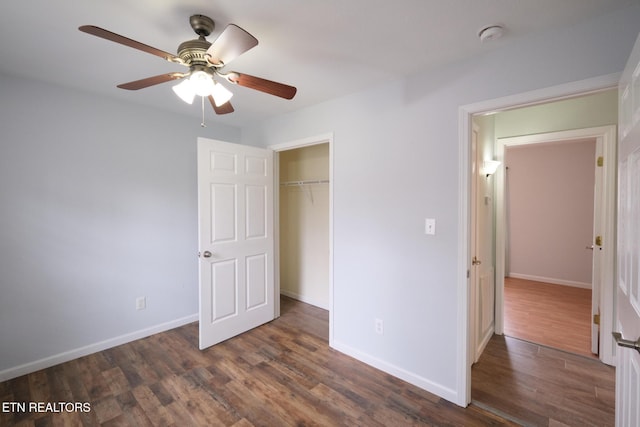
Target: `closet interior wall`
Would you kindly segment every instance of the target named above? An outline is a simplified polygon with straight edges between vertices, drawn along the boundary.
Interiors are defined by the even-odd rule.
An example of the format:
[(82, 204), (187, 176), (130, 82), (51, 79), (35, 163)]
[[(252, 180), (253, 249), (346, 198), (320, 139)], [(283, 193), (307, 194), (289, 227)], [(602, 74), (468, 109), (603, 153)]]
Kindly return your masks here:
[(280, 271), (280, 294), (329, 310), (329, 144), (318, 144), (279, 152), (279, 171)]

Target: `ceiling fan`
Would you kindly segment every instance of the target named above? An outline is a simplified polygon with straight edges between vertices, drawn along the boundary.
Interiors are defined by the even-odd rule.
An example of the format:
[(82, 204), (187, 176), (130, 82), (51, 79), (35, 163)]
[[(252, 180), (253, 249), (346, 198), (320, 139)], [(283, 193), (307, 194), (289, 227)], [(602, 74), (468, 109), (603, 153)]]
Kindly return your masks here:
[(192, 103), (196, 95), (208, 98), (216, 114), (232, 113), (234, 109), (229, 100), (232, 94), (227, 88), (214, 79), (218, 77), (232, 83), (286, 99), (292, 99), (298, 91), (295, 87), (235, 71), (222, 72), (222, 68), (234, 59), (258, 44), (258, 40), (242, 28), (230, 23), (212, 44), (205, 39), (214, 29), (214, 21), (205, 15), (192, 15), (189, 23), (199, 38), (181, 43), (175, 55), (155, 48), (96, 26), (89, 25), (79, 26), (80, 31), (136, 49), (162, 58), (170, 62), (180, 64), (190, 68), (187, 72), (175, 72), (162, 74), (118, 85), (118, 89), (137, 90), (175, 80), (183, 80), (173, 87), (174, 92), (187, 103)]

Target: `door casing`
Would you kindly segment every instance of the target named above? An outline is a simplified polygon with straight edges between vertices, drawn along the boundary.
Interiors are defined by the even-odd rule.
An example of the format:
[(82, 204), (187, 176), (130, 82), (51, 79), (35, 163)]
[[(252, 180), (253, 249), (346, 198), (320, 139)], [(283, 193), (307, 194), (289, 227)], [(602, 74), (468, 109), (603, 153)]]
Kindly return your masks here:
[(470, 294), (468, 274), (471, 265), (470, 230), (470, 193), (471, 155), (470, 150), (473, 115), (544, 103), (611, 89), (617, 88), (620, 72), (601, 76), (537, 90), (460, 106), (458, 111), (459, 137), (458, 144), (459, 182), (458, 193), (458, 258), (457, 289), (458, 293), (457, 308), (458, 315), (456, 328), (457, 344), (457, 382), (458, 398), (456, 403), (461, 406), (467, 406), (471, 401), (471, 366), (472, 350), (470, 344), (470, 321), (469, 314)]

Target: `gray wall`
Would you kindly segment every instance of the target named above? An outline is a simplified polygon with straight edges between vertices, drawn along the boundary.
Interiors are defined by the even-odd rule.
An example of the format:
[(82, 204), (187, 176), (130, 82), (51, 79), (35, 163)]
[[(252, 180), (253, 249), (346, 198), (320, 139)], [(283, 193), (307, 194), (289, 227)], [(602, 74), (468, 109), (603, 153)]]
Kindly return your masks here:
[[(3, 371), (55, 357), (106, 341), (106, 345), (134, 333), (184, 319), (197, 313), (197, 256), (196, 137), (206, 136), (233, 141), (239, 140), (240, 130), (224, 126), (201, 128), (199, 120), (128, 104), (34, 81), (0, 74), (0, 139), (0, 380), (9, 373)], [(135, 299), (140, 296), (147, 297), (147, 310), (135, 311)]]
[[(465, 349), (458, 346), (459, 320), (463, 318), (457, 284), (458, 270), (459, 161), (458, 140), (459, 106), (621, 71), (640, 29), (640, 9), (635, 7), (571, 27), (509, 42), (503, 49), (413, 77), (385, 83), (371, 90), (351, 95), (267, 121), (258, 126), (243, 129), (242, 142), (260, 145), (276, 144), (330, 132), (334, 133), (334, 194), (333, 345), (340, 350), (405, 378), (453, 401), (463, 402), (465, 390), (459, 390), (458, 367)], [(424, 217), (437, 218), (437, 235), (428, 237), (424, 234)], [(373, 329), (375, 318), (384, 319), (384, 335), (377, 335)]]

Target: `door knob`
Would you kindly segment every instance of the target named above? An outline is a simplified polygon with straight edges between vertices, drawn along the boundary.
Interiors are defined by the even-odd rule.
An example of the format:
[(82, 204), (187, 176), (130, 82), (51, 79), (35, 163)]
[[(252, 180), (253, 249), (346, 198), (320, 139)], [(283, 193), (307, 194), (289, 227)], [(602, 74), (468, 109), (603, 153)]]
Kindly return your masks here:
[(210, 258), (212, 255), (213, 254), (209, 251), (204, 251), (203, 253), (203, 257), (206, 258)]
[(631, 348), (637, 350), (640, 354), (640, 337), (636, 342), (629, 340), (623, 338), (621, 333), (617, 332), (612, 332), (612, 334), (615, 340), (617, 345), (622, 347)]
[(481, 260), (477, 259), (477, 258), (475, 255), (472, 260), (472, 265), (479, 265), (481, 264)]

